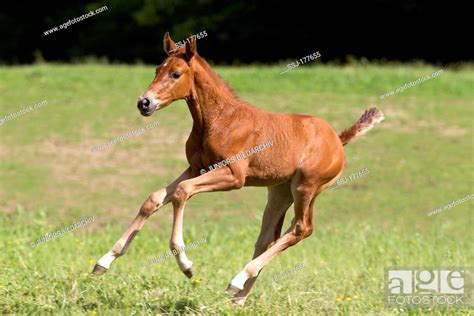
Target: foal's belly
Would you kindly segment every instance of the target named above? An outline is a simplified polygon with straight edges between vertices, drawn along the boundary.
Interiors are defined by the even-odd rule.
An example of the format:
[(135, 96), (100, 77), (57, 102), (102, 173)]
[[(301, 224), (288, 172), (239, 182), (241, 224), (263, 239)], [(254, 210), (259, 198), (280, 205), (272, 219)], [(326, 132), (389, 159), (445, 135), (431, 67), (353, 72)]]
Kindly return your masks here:
[(248, 176), (247, 176), (245, 180), (245, 182), (244, 186), (265, 187), (273, 186), (276, 185), (287, 182), (292, 178), (290, 177), (286, 178), (274, 179), (265, 179)]
[(276, 185), (290, 181), (296, 171), (297, 165), (297, 161), (290, 161), (293, 159), (280, 159), (276, 157), (281, 157), (281, 155), (272, 157), (272, 159), (263, 159), (256, 163), (254, 162), (249, 164), (247, 171), (247, 175), (245, 179), (245, 186), (271, 186)]

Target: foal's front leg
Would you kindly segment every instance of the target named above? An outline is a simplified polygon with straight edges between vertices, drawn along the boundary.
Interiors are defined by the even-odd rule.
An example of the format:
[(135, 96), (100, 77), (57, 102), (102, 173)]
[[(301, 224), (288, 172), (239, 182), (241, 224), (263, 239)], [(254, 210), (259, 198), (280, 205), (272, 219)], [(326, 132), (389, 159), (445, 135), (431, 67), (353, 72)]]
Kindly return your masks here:
[(192, 173), (190, 168), (188, 168), (175, 180), (165, 188), (163, 188), (151, 194), (147, 200), (145, 201), (136, 217), (119, 240), (114, 245), (111, 250), (104, 255), (96, 264), (92, 272), (97, 275), (100, 275), (104, 273), (109, 269), (112, 262), (117, 258), (125, 254), (131, 242), (141, 229), (148, 218), (160, 208), (170, 202), (171, 197), (179, 183), (184, 180), (188, 179), (192, 177)]
[(223, 191), (241, 188), (244, 184), (245, 178), (237, 169), (232, 169), (229, 167), (224, 167), (202, 175), (198, 177), (186, 180), (179, 183), (171, 197), (174, 210), (173, 227), (170, 243), (170, 248), (173, 253), (177, 253), (176, 258), (178, 264), (181, 270), (190, 279), (193, 274), (192, 263), (187, 257), (184, 251), (183, 230), (183, 217), (185, 202), (192, 196), (198, 193), (204, 192)]

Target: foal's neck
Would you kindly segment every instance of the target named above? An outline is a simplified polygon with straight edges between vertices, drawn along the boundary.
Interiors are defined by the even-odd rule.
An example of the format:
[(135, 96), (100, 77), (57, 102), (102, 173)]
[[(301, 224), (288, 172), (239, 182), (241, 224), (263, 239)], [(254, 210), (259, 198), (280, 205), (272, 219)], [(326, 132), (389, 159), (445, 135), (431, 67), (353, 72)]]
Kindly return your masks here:
[(216, 123), (219, 117), (226, 107), (238, 105), (239, 101), (237, 97), (230, 88), (210, 67), (205, 60), (198, 56), (195, 56), (193, 61), (194, 75), (194, 85), (190, 95), (186, 99), (189, 108), (194, 122), (193, 128), (202, 136), (205, 132), (209, 132)]

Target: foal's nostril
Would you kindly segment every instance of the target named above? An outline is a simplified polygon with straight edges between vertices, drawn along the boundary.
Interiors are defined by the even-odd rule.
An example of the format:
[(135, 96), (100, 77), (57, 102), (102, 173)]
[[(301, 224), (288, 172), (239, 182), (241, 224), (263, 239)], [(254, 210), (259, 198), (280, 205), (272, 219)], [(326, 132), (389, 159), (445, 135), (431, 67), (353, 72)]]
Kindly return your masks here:
[(146, 98), (142, 99), (140, 99), (137, 104), (137, 105), (140, 109), (147, 110), (148, 110), (150, 103), (150, 101)]

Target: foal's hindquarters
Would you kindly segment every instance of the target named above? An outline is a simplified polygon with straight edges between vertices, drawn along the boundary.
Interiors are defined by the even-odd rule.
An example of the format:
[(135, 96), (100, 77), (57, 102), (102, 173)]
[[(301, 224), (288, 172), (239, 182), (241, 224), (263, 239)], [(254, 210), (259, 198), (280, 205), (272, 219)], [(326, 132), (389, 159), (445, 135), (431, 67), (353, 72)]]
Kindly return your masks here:
[[(328, 123), (318, 118), (300, 115), (286, 115), (281, 123), (285, 123), (294, 128), (288, 138), (274, 141), (274, 148), (264, 154), (282, 157), (277, 164), (281, 175), (286, 173), (290, 175), (287, 181), (268, 187), (268, 200), (264, 212), (260, 234), (256, 243), (253, 259), (245, 267), (231, 282), (227, 290), (230, 294), (234, 294), (234, 303), (243, 305), (261, 269), (273, 258), (287, 248), (312, 234), (313, 228), (313, 207), (315, 199), (319, 193), (335, 182), (342, 172), (344, 164), (344, 153), (342, 144), (338, 135)], [(280, 235), (286, 212), (293, 202), (295, 215), (290, 226), (280, 239)], [(283, 168), (287, 172), (282, 172)]]

